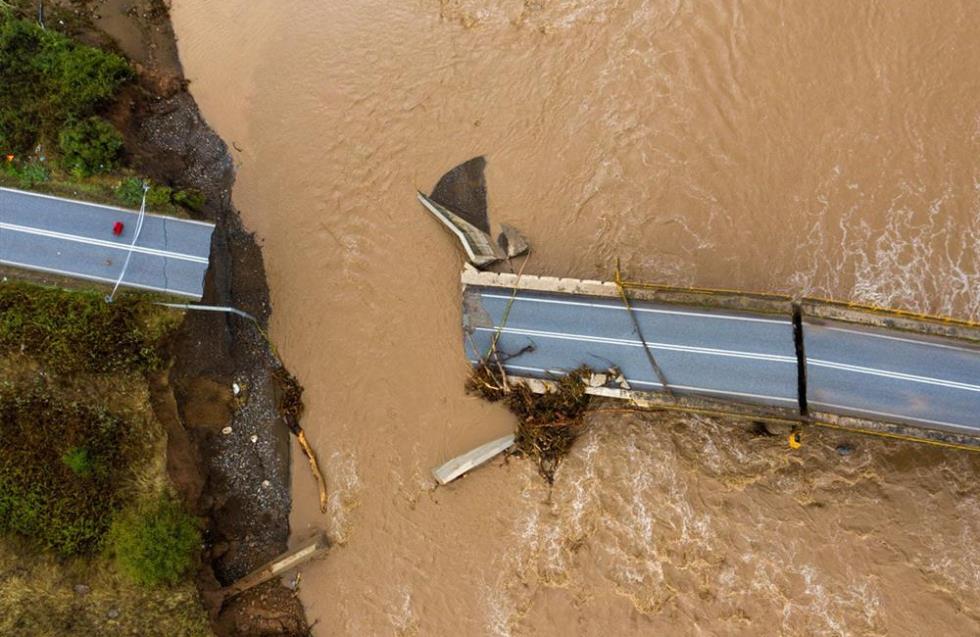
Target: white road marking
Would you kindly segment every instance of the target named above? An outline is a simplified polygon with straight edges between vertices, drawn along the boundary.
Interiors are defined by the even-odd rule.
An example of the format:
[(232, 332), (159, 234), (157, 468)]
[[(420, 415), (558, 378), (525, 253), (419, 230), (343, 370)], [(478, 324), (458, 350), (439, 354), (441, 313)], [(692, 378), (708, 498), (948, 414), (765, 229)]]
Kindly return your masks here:
[(920, 340), (887, 335), (851, 329), (821, 325), (806, 325), (806, 329), (823, 329), (848, 333), (876, 338), (905, 342), (917, 345), (921, 345), (961, 351), (973, 354), (980, 354), (980, 349), (976, 348), (961, 347), (943, 344), (925, 340)]
[[(671, 383), (670, 388), (695, 392), (710, 393), (722, 395), (736, 396), (791, 403), (795, 405), (797, 401), (796, 397), (791, 398), (770, 396), (751, 393), (713, 389), (682, 385), (678, 385)], [(542, 373), (545, 374), (564, 375), (568, 372), (565, 370), (548, 370), (540, 368), (508, 364), (504, 363), (505, 368)], [(653, 382), (634, 379), (626, 379), (629, 384), (646, 385), (656, 387), (663, 387), (657, 382)], [(471, 360), (470, 362), (475, 364), (479, 362)]]
[(154, 256), (158, 256), (208, 265), (209, 258), (152, 248), (137, 246), (132, 247), (126, 244), (58, 232), (8, 223), (0, 222), (0, 230), (5, 230), (60, 240), (80, 243), (123, 251), (130, 251)]
[[(98, 208), (127, 213), (133, 215), (139, 215), (138, 211), (112, 206), (60, 197), (34, 192), (18, 190), (4, 187), (0, 187), (0, 192), (7, 192), (17, 195), (48, 199), (54, 200), (64, 203), (89, 207)], [(189, 224), (206, 226), (211, 228), (215, 228), (215, 224), (208, 222), (188, 219), (184, 219), (155, 213), (145, 213), (149, 217), (155, 217)]]
[(877, 376), (906, 381), (933, 385), (969, 391), (980, 392), (980, 385), (916, 375), (842, 363), (807, 357), (807, 364), (815, 366), (856, 373)]
[[(946, 379), (924, 376), (849, 364), (808, 357), (806, 362), (815, 366), (909, 382), (914, 382), (969, 391), (980, 392), (980, 386)], [(477, 331), (495, 332), (499, 330), (504, 333), (555, 339), (623, 346), (642, 347), (643, 343), (638, 340), (633, 340), (517, 328), (489, 328), (477, 327)], [(650, 341), (648, 345), (651, 349), (740, 358), (797, 364), (796, 357), (692, 346), (675, 345)], [(510, 298), (496, 295), (494, 298)]]
[(874, 416), (878, 416), (895, 419), (901, 421), (911, 421), (954, 428), (966, 432), (976, 434), (977, 427), (973, 426), (914, 417), (858, 408), (854, 407), (816, 401), (808, 400), (808, 405), (813, 406), (819, 406), (837, 410), (844, 412), (855, 412)]
[[(708, 355), (759, 360), (797, 365), (795, 356), (790, 356), (739, 351), (651, 342), (646, 343), (651, 349), (667, 351), (674, 351)], [(636, 340), (621, 339), (555, 332), (504, 327), (500, 329), (501, 333), (565, 340), (634, 347), (643, 347), (643, 342)], [(476, 331), (496, 333), (498, 328), (476, 327)]]
[[(949, 380), (841, 363), (808, 357), (807, 364), (815, 366), (909, 382), (914, 382), (969, 391), (980, 392), (980, 385), (976, 385)], [(498, 331), (507, 334), (618, 346), (643, 347), (642, 341), (575, 334), (516, 328), (494, 328), (476, 327), (476, 331), (494, 333)], [(648, 342), (650, 348), (656, 350), (759, 360), (771, 362), (797, 364), (796, 356), (790, 356), (763, 354), (742, 351)]]
[[(634, 306), (633, 310), (638, 312), (699, 317), (706, 318), (752, 322), (768, 323), (784, 325), (791, 325), (791, 319), (770, 319), (730, 315), (647, 308)], [(579, 301), (570, 301), (555, 299), (548, 299), (523, 296), (519, 295), (515, 297), (515, 301), (522, 301), (544, 303), (626, 311), (626, 307), (622, 304), (615, 304), (595, 303)], [(511, 296), (480, 292), (481, 297), (499, 299), (510, 301)]]
[[(12, 261), (0, 258), (0, 264), (31, 270), (70, 277), (109, 283), (115, 283), (116, 278), (110, 278), (91, 275), (40, 266)], [(181, 290), (163, 288), (124, 281), (123, 285), (130, 287), (190, 297), (194, 299), (200, 299), (201, 295), (194, 293)]]

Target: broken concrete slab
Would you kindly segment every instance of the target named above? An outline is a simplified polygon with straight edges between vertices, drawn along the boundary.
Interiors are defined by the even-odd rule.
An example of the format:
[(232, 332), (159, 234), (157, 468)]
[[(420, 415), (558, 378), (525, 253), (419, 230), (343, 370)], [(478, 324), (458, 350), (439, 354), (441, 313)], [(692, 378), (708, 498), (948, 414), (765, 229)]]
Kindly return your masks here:
[(488, 213), (487, 190), (484, 172), (486, 164), (486, 157), (478, 156), (456, 166), (441, 177), (429, 196), (434, 201), (451, 210), (465, 221), (486, 233), (490, 234), (490, 225)]
[(498, 244), (508, 258), (519, 256), (525, 253), (530, 249), (530, 245), (525, 235), (516, 228), (507, 224), (501, 224), (501, 231), (498, 237)]
[(484, 463), (501, 453), (513, 445), (515, 441), (515, 434), (508, 435), (485, 444), (454, 458), (442, 465), (433, 469), (432, 473), (436, 480), (442, 485), (448, 484), (463, 474)]
[(503, 259), (504, 255), (493, 243), (489, 234), (480, 229), (426, 195), (419, 191), (418, 199), (428, 211), (457, 237), (465, 250), (468, 260), (477, 267), (485, 266)]

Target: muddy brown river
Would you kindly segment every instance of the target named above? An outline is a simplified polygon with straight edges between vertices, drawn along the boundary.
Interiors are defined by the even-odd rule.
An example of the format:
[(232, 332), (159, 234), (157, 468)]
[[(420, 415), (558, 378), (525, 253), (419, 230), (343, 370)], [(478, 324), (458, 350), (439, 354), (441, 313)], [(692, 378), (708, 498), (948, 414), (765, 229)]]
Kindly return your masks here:
[(508, 412), (465, 395), (459, 300), (460, 251), (414, 199), (415, 189), (429, 190), (447, 169), (475, 155), (486, 154), (491, 217), (523, 228), (535, 246), (528, 273), (610, 278), (617, 256), (632, 278), (673, 284), (730, 287), (833, 297), (980, 319), (980, 16), (976, 1), (416, 0), (172, 0), (181, 58), (205, 116), (229, 145), (239, 170), (233, 199), (263, 246), (273, 303), (272, 339), (307, 389), (306, 429), (326, 469), (331, 506), (322, 516), (304, 459), (294, 450), (294, 537), (324, 527), (337, 544), (326, 559), (304, 569), (300, 593), (317, 635), (963, 635), (980, 633), (980, 458), (962, 452), (814, 432), (799, 452), (721, 421), (597, 411), (549, 490), (528, 461), (498, 461), (445, 488), (434, 489), (430, 467), (514, 427)]

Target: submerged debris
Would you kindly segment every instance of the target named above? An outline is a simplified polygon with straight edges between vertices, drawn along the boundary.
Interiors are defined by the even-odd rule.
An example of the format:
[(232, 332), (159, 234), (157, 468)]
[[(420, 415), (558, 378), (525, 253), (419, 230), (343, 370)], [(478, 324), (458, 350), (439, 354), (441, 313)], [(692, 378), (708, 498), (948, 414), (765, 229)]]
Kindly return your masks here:
[(316, 456), (301, 427), (299, 421), (304, 409), (302, 398), (303, 389), (296, 378), (283, 367), (280, 367), (273, 373), (279, 389), (279, 411), (290, 430), (295, 436), (308, 460), (314, 477), (318, 485), (320, 510), (323, 514), (327, 512), (328, 499), (326, 483), (319, 466)]
[(298, 435), (300, 430), (299, 421), (304, 409), (302, 399), (303, 389), (296, 378), (284, 367), (280, 367), (274, 371), (274, 377), (278, 385), (279, 391), (279, 410), (291, 432)]
[(509, 259), (510, 258), (524, 254), (530, 249), (530, 244), (525, 235), (516, 228), (508, 224), (501, 223), (501, 230), (497, 240), (500, 247)]
[(584, 366), (554, 380), (554, 387), (546, 393), (536, 394), (523, 382), (508, 382), (502, 370), (490, 362), (484, 362), (476, 367), (467, 383), (467, 389), (491, 402), (503, 400), (519, 420), (516, 436), (516, 453), (527, 455), (537, 462), (540, 475), (551, 485), (558, 466), (583, 430), (583, 417), (592, 397), (586, 393), (587, 381), (592, 375), (592, 371)]

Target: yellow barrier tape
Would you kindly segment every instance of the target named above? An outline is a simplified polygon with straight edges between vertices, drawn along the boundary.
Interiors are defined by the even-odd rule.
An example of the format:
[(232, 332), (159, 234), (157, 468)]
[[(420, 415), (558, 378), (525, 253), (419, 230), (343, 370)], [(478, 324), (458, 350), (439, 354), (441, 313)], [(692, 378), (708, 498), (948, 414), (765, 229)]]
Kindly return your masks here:
[(980, 328), (980, 322), (941, 315), (933, 315), (892, 308), (888, 308), (871, 304), (835, 300), (818, 297), (802, 297), (802, 302), (812, 302), (843, 306), (848, 308), (921, 320), (941, 322), (972, 328)]
[[(867, 303), (844, 301), (819, 297), (806, 296), (799, 299), (803, 302), (813, 302), (841, 306), (852, 309), (928, 321), (932, 321), (962, 326), (970, 328), (980, 328), (980, 322), (941, 315), (933, 315), (905, 310), (885, 307)], [(622, 280), (616, 282), (621, 286), (627, 288), (674, 292), (691, 292), (705, 294), (717, 294), (740, 295), (781, 301), (792, 302), (794, 298), (781, 294), (748, 291), (722, 288), (683, 287), (632, 281)]]
[(756, 422), (784, 424), (794, 426), (805, 424), (823, 428), (834, 429), (857, 434), (928, 445), (933, 446), (971, 452), (980, 452), (980, 447), (901, 434), (863, 429), (836, 424), (831, 422), (812, 419), (799, 419), (769, 416), (757, 416), (722, 410), (665, 404), (657, 404), (648, 406), (635, 405), (631, 407), (617, 408), (597, 408), (591, 411), (603, 413), (630, 413), (640, 411), (666, 411), (697, 414), (706, 416), (723, 417)]

